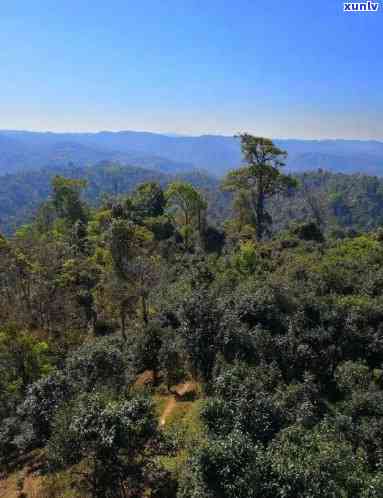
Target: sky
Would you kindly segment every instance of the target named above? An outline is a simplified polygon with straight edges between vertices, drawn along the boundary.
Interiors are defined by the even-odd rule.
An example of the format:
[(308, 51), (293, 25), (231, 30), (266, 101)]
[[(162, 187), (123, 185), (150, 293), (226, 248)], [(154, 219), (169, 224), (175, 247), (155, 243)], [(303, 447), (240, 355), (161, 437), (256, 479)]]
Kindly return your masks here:
[(344, 13), (342, 0), (203, 0), (75, 0), (3, 0), (0, 13), (0, 129), (18, 129), (64, 131), (135, 130), (198, 135), (208, 133), (229, 135), (241, 131), (282, 138), (346, 138), (383, 140), (383, 1), (377, 13)]

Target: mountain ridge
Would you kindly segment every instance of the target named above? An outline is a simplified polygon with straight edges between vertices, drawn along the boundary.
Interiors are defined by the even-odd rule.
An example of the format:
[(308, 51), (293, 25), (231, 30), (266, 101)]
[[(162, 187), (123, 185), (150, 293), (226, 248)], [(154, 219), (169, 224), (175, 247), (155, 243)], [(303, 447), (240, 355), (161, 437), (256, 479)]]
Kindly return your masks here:
[[(233, 136), (207, 134), (196, 136), (178, 136), (149, 132), (124, 130), (120, 131), (80, 132), (63, 132), (11, 130), (0, 130), (0, 175), (52, 166), (63, 166), (69, 163), (74, 163), (79, 166), (89, 166), (106, 160), (173, 173), (196, 169), (203, 169), (214, 176), (221, 176), (241, 163), (240, 144)], [(288, 152), (286, 164), (289, 171), (298, 172), (320, 168), (335, 172), (355, 173), (359, 172), (383, 176), (383, 142), (377, 140), (317, 139), (308, 140), (298, 139), (274, 139), (277, 145)]]

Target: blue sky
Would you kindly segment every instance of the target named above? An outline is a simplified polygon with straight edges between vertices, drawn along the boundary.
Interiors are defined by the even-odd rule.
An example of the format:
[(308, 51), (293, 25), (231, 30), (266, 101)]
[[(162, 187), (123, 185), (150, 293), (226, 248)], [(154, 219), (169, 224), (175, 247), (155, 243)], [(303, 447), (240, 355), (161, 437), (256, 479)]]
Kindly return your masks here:
[(1, 71), (0, 92), (0, 128), (66, 131), (130, 129), (190, 134), (211, 133), (230, 134), (244, 130), (271, 137), (383, 139), (383, 58), (382, 53), (383, 1), (378, 13), (343, 13), (343, 3), (339, 0), (306, 1), (236, 0), (156, 0), (92, 0), (19, 1), (4, 0), (0, 14)]

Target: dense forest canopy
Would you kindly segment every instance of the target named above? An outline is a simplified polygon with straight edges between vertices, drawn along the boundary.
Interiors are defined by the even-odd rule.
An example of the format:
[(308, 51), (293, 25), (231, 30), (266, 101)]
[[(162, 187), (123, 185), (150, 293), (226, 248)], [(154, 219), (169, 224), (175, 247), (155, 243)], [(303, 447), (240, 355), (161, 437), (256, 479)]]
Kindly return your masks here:
[[(203, 172), (195, 170), (175, 175), (133, 166), (124, 166), (118, 163), (104, 162), (91, 167), (79, 167), (72, 164), (62, 167), (53, 167), (32, 171), (2, 176), (0, 183), (0, 230), (9, 235), (23, 224), (31, 221), (36, 214), (41, 204), (47, 200), (52, 193), (52, 179), (56, 176), (62, 176), (69, 178), (86, 180), (83, 197), (91, 206), (99, 206), (105, 197), (124, 195), (131, 192), (140, 184), (150, 181), (154, 181), (164, 186), (178, 179), (191, 183), (195, 186), (202, 189), (211, 200), (209, 207), (209, 214), (217, 220), (224, 219), (230, 209), (230, 203), (225, 195), (223, 200), (219, 187), (219, 181)], [(222, 215), (218, 212), (223, 209)]]
[[(201, 171), (196, 170), (176, 174), (164, 173), (143, 168), (130, 166), (124, 166), (118, 163), (104, 162), (93, 166), (85, 167), (70, 165), (63, 167), (53, 167), (27, 172), (2, 176), (0, 183), (0, 232), (10, 235), (23, 224), (31, 222), (40, 207), (52, 194), (52, 179), (57, 175), (70, 178), (87, 180), (82, 196), (90, 205), (96, 207), (100, 205), (105, 197), (124, 195), (132, 192), (139, 184), (151, 181), (157, 182), (164, 188), (173, 181), (179, 180), (188, 182), (202, 191), (208, 202), (208, 216), (213, 224), (221, 226), (239, 206), (238, 202), (232, 203), (232, 193), (221, 190), (221, 181)], [(377, 177), (359, 174), (333, 173), (319, 169), (320, 170), (293, 175), (297, 182), (297, 187), (287, 194), (267, 201), (273, 218), (272, 232), (276, 232), (287, 228), (291, 221), (302, 221), (312, 218), (318, 221), (319, 216), (325, 232), (333, 230), (350, 230), (363, 231), (377, 229), (383, 223), (383, 180)]]
[(9, 196), (8, 213), (18, 213), (13, 206), (25, 202), (28, 218), (13, 234), (0, 235), (0, 473), (0, 491), (6, 496), (49, 498), (233, 498), (381, 498), (383, 494), (383, 236), (380, 219), (383, 203), (382, 181), (374, 177), (333, 174), (321, 171), (291, 177), (282, 169), (284, 151), (267, 139), (242, 135), (243, 163), (220, 183), (199, 172), (176, 177), (109, 164), (83, 169), (28, 173), (31, 203), (21, 175), (4, 177), (1, 206)]

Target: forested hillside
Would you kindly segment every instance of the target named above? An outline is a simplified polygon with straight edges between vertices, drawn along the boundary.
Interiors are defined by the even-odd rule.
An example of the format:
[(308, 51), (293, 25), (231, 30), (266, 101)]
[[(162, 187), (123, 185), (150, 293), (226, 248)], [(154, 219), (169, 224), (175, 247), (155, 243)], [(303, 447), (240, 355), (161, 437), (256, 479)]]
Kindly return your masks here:
[(8, 175), (1, 177), (0, 186), (0, 231), (9, 234), (13, 233), (15, 229), (28, 222), (35, 216), (40, 205), (48, 199), (52, 192), (51, 183), (54, 176), (59, 175), (74, 179), (82, 179), (86, 181), (83, 195), (85, 200), (94, 206), (99, 205), (105, 196), (115, 196), (124, 195), (130, 192), (141, 183), (148, 181), (158, 182), (163, 186), (178, 178), (191, 182), (196, 186), (202, 188), (212, 199), (208, 212), (216, 219), (224, 218), (230, 209), (228, 198), (221, 199), (222, 195), (219, 190), (219, 183), (216, 179), (196, 170), (175, 175), (133, 166), (123, 166), (118, 163), (104, 162), (91, 167), (80, 167), (73, 165), (62, 167), (52, 167), (39, 170)]
[[(73, 165), (45, 168), (40, 170), (2, 176), (0, 184), (0, 232), (10, 235), (23, 224), (30, 222), (37, 212), (40, 205), (47, 200), (52, 193), (51, 182), (55, 175), (61, 175), (69, 178), (86, 180), (83, 197), (91, 206), (99, 206), (105, 196), (116, 196), (128, 194), (141, 183), (154, 180), (164, 187), (177, 178), (191, 183), (202, 190), (209, 202), (208, 211), (209, 220), (220, 227), (232, 214), (232, 194), (222, 191), (222, 181), (197, 170), (173, 174), (132, 166), (124, 166), (118, 163), (105, 162), (89, 167), (81, 167)], [(291, 222), (315, 219), (325, 232), (344, 230), (368, 231), (379, 227), (383, 221), (383, 179), (371, 176), (358, 174), (350, 175), (319, 170), (295, 175), (298, 185), (289, 192), (268, 201), (269, 207), (274, 221), (272, 231), (278, 231), (287, 228)], [(242, 209), (236, 202), (233, 209)]]
[(294, 220), (301, 221), (312, 218), (326, 230), (349, 229), (360, 231), (367, 231), (381, 226), (383, 221), (383, 180), (377, 177), (360, 174), (347, 175), (342, 173), (334, 174), (327, 171), (319, 170), (315, 172), (304, 173), (297, 175), (298, 187), (287, 197), (272, 201), (271, 210), (275, 222), (274, 229), (286, 227), (289, 221)]
[[(51, 196), (34, 218), (11, 237), (0, 236), (0, 495), (5, 498), (234, 498), (381, 498), (383, 494), (382, 446), (383, 440), (383, 236), (381, 228), (363, 234), (325, 230), (332, 219), (325, 209), (336, 206), (348, 227), (347, 208), (358, 223), (373, 211), (357, 211), (361, 193), (380, 203), (380, 180), (364, 177), (336, 175), (320, 172), (296, 178), (283, 173), (284, 152), (269, 140), (245, 134), (240, 136), (245, 166), (228, 172), (220, 188), (234, 205), (219, 227), (208, 217), (209, 199), (205, 194), (206, 177), (200, 176), (201, 189), (186, 180), (159, 176), (134, 187), (131, 177), (124, 185), (118, 169), (113, 183), (108, 165), (92, 171), (87, 178), (51, 177)], [(288, 213), (279, 200), (292, 198), (302, 220), (281, 231), (273, 218), (273, 210), (287, 220)], [(109, 195), (92, 206), (83, 195), (98, 197), (101, 183)], [(341, 194), (343, 205), (330, 195)]]

